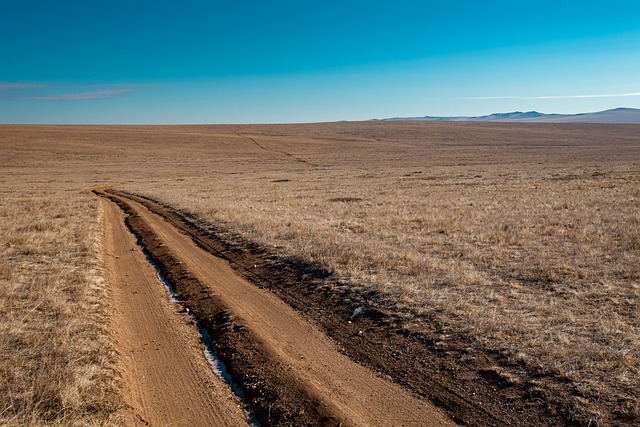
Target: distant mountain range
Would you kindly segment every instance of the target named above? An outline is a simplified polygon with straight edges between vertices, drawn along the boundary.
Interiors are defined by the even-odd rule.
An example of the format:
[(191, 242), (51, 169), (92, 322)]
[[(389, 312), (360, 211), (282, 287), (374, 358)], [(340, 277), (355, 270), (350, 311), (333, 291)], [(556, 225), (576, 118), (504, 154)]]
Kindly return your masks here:
[(618, 108), (599, 112), (574, 114), (547, 114), (534, 111), (526, 112), (495, 113), (483, 116), (475, 116), (439, 117), (435, 116), (413, 117), (402, 117), (382, 119), (373, 119), (386, 121), (393, 120), (414, 120), (437, 121), (470, 121), (485, 122), (552, 123), (597, 123), (620, 124), (640, 124), (640, 109), (626, 108)]

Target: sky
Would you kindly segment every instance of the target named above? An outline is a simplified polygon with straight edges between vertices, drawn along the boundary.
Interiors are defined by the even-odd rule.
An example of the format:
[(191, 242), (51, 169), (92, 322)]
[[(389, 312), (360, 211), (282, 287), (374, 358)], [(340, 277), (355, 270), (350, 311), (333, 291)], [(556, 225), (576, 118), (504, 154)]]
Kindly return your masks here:
[(89, 1), (0, 0), (0, 123), (120, 123), (161, 124), (184, 123), (280, 123), (358, 120), (392, 117), (480, 115), (498, 112), (535, 110), (548, 113), (579, 113), (619, 107), (640, 108), (640, 0), (501, 1), (484, 2), (463, 0), (446, 2), (357, 0), (293, 1), (132, 0)]

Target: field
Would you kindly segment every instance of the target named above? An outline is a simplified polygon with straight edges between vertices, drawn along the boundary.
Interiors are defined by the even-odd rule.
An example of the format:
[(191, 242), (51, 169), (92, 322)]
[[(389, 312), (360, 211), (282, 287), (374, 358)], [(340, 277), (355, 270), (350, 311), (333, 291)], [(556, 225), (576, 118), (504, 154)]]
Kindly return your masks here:
[[(640, 127), (633, 125), (506, 124), (393, 122), (365, 122), (302, 125), (218, 126), (0, 126), (1, 258), (0, 262), (2, 353), (11, 356), (2, 361), (2, 422), (18, 424), (118, 424), (117, 359), (111, 348), (114, 337), (104, 328), (111, 309), (105, 294), (100, 203), (83, 188), (102, 185), (149, 197), (269, 251), (282, 259), (297, 259), (331, 273), (318, 284), (327, 291), (348, 294), (400, 322), (402, 329), (423, 338), (424, 345), (436, 360), (452, 359), (465, 373), (444, 373), (456, 379), (465, 375), (502, 395), (531, 400), (526, 407), (552, 419), (551, 423), (635, 424), (640, 417), (640, 325), (638, 321), (640, 289)], [(470, 400), (487, 404), (468, 390)]]
[(79, 191), (48, 191), (41, 187), (23, 186), (14, 180), (10, 187), (3, 183), (0, 210), (0, 286), (2, 290), (0, 302), (0, 347), (3, 356), (0, 365), (1, 425), (97, 425), (117, 422), (118, 390), (117, 377), (108, 328), (104, 283), (101, 270), (100, 213), (96, 202)]

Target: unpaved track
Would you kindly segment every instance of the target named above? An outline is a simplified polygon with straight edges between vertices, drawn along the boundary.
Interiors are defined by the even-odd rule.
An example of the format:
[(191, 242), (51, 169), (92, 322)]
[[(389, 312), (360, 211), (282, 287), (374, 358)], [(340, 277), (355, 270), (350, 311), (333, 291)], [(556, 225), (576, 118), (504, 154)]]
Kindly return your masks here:
[(304, 388), (330, 418), (346, 425), (425, 426), (454, 425), (442, 413), (431, 404), (418, 398), (399, 386), (379, 377), (373, 372), (355, 363), (339, 352), (334, 344), (321, 332), (270, 292), (258, 288), (237, 275), (225, 262), (200, 248), (187, 236), (181, 233), (163, 219), (138, 203), (120, 196), (110, 196), (116, 200), (127, 205), (152, 231), (156, 236), (184, 266), (229, 313), (250, 332), (264, 352), (274, 359), (284, 375), (294, 378), (297, 385)]
[(128, 406), (122, 411), (128, 425), (165, 426), (241, 426), (247, 423), (239, 402), (227, 385), (213, 374), (204, 357), (196, 330), (169, 300), (168, 296), (153, 267), (149, 264), (134, 237), (126, 228), (121, 210), (114, 204), (102, 198), (105, 223), (105, 241), (107, 277), (110, 286), (114, 311), (112, 316), (116, 348), (120, 355), (124, 400)]

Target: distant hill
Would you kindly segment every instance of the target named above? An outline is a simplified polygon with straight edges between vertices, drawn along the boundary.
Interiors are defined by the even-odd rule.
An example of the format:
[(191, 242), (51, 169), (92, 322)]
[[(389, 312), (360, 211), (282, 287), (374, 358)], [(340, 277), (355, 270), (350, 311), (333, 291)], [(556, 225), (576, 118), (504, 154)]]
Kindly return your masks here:
[(380, 119), (383, 120), (415, 120), (438, 121), (466, 121), (489, 122), (521, 122), (544, 123), (598, 123), (621, 124), (640, 124), (640, 109), (626, 108), (618, 108), (599, 112), (574, 114), (547, 114), (534, 111), (526, 112), (520, 112), (498, 113), (482, 116), (465, 116), (443, 117), (432, 116)]

